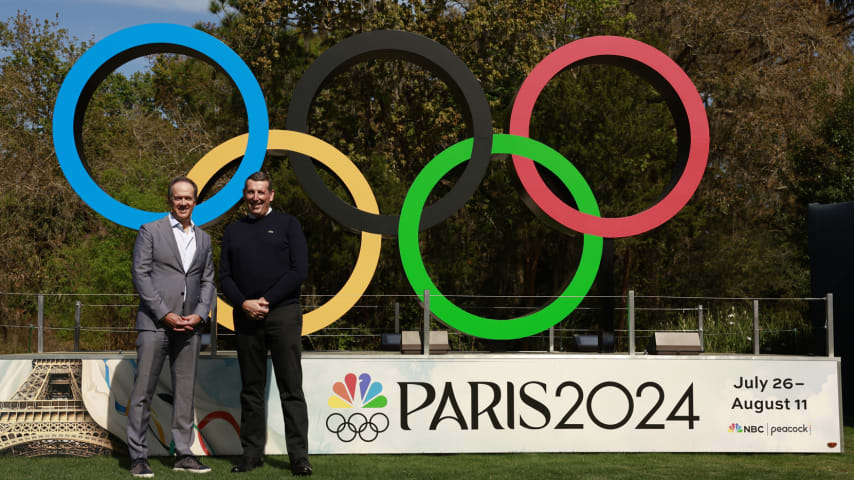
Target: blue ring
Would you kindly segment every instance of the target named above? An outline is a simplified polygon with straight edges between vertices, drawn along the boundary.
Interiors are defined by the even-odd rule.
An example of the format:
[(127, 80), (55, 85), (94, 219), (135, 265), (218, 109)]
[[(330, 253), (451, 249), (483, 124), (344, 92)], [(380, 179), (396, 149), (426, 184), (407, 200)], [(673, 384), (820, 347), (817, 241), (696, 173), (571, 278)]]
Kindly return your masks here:
[[(209, 223), (225, 213), (241, 199), (244, 179), (261, 168), (266, 154), (269, 126), (266, 104), (262, 91), (250, 69), (236, 53), (215, 37), (192, 28), (173, 24), (147, 24), (128, 28), (115, 33), (96, 43), (77, 60), (61, 85), (54, 108), (53, 131), (54, 144), (60, 167), (72, 187), (83, 201), (101, 215), (114, 222), (132, 229), (137, 229), (143, 224), (163, 218), (167, 212), (150, 212), (131, 207), (116, 200), (101, 189), (90, 175), (79, 152), (75, 137), (75, 116), (81, 96), (92, 78), (104, 65), (118, 57), (127, 60), (132, 50), (147, 46), (158, 51), (176, 47), (182, 53), (203, 58), (223, 70), (236, 85), (243, 98), (248, 118), (248, 143), (243, 160), (232, 178), (216, 195), (196, 206), (193, 217), (195, 223), (202, 225)], [(84, 115), (80, 114), (80, 123)]]

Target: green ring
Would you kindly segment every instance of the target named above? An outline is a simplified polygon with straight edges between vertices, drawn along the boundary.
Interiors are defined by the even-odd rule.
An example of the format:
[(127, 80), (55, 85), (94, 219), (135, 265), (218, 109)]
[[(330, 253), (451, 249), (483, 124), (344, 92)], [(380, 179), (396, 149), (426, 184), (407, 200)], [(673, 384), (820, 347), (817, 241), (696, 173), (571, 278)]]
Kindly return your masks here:
[[(458, 307), (442, 295), (429, 276), (424, 265), (419, 246), (418, 233), (421, 217), (428, 195), (445, 174), (458, 165), (467, 160), (472, 150), (473, 140), (468, 139), (449, 147), (429, 162), (415, 180), (406, 195), (400, 216), (398, 243), (403, 267), (409, 283), (423, 302), (423, 291), (430, 290), (430, 311), (448, 325), (467, 334), (488, 339), (513, 339), (527, 337), (548, 329), (566, 317), (579, 305), (591, 288), (597, 274), (601, 259), (603, 241), (602, 237), (585, 234), (581, 259), (577, 270), (571, 282), (558, 298), (542, 309), (528, 315), (506, 320), (481, 317), (470, 313)], [(548, 146), (526, 137), (497, 134), (493, 136), (492, 154), (512, 154), (524, 156), (546, 167), (558, 176), (570, 191), (578, 206), (579, 211), (592, 215), (600, 216), (597, 203), (589, 186), (578, 170), (564, 157)]]

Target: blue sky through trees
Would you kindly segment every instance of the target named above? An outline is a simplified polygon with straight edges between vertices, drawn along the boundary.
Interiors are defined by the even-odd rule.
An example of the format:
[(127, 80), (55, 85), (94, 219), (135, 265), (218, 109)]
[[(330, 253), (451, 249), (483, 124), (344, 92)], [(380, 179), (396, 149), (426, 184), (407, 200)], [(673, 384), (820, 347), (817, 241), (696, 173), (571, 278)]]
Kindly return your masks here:
[[(97, 41), (123, 28), (146, 23), (172, 23), (191, 26), (200, 21), (219, 23), (220, 16), (212, 14), (208, 11), (209, 0), (29, 0), (25, 1), (3, 0), (0, 4), (0, 22), (17, 15), (18, 11), (25, 12), (37, 20), (58, 20), (61, 27), (67, 29), (70, 35), (82, 41), (91, 40)], [(126, 64), (118, 70), (126, 74), (147, 68), (148, 62), (142, 57)]]

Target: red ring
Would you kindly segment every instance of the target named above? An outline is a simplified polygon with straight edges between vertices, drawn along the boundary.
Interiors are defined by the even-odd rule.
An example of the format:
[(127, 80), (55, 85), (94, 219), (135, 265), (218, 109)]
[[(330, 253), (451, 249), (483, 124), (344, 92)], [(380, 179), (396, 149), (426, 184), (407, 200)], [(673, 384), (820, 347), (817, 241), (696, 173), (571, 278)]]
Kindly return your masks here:
[(528, 137), (531, 117), (535, 102), (546, 85), (556, 74), (582, 60), (600, 56), (619, 56), (641, 63), (652, 69), (672, 86), (684, 106), (688, 120), (690, 135), (690, 145), (688, 159), (682, 176), (670, 192), (658, 203), (644, 211), (627, 217), (607, 218), (594, 216), (582, 213), (563, 202), (547, 187), (538, 173), (532, 160), (513, 155), (514, 166), (522, 184), (532, 199), (544, 213), (565, 227), (582, 233), (611, 238), (628, 237), (648, 231), (666, 222), (682, 209), (696, 190), (705, 170), (709, 152), (709, 132), (708, 121), (703, 103), (694, 85), (682, 69), (669, 57), (653, 47), (641, 42), (623, 37), (599, 36), (577, 40), (562, 47), (550, 54), (539, 63), (525, 80), (519, 90), (511, 114), (509, 134)]

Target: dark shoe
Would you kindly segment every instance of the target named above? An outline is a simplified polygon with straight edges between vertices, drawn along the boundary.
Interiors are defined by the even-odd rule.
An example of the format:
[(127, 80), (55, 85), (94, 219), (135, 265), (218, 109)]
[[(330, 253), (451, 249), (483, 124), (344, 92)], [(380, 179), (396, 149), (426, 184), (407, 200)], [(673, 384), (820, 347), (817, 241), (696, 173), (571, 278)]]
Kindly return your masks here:
[(180, 456), (173, 466), (173, 471), (182, 471), (194, 473), (207, 473), (211, 471), (210, 467), (203, 464), (193, 455)]
[(292, 467), (292, 471), (293, 475), (300, 476), (308, 476), (312, 475), (312, 467), (307, 459), (303, 459), (297, 461)]
[(263, 459), (259, 458), (243, 457), (238, 464), (231, 469), (231, 473), (243, 473), (248, 472), (263, 465)]
[(149, 466), (147, 459), (137, 459), (132, 462), (130, 472), (134, 477), (141, 478), (153, 478), (154, 474), (153, 470)]

